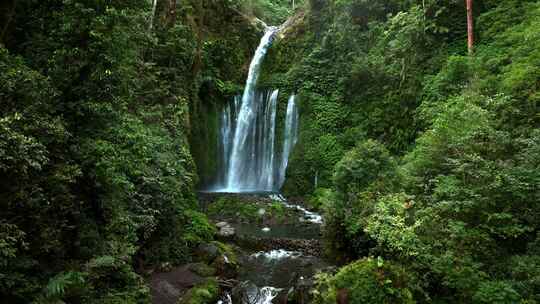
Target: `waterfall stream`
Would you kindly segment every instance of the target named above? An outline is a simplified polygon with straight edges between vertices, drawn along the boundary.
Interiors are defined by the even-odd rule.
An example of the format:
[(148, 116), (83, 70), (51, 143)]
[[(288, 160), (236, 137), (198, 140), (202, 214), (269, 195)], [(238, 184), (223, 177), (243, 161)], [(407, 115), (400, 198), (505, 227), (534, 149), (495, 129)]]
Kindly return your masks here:
[[(277, 105), (279, 94), (279, 90), (257, 90), (256, 86), (263, 60), (279, 28), (273, 27), (267, 27), (250, 65), (247, 81), (242, 96), (237, 96), (222, 109), (219, 122), (220, 126), (218, 145), (221, 156), (218, 162), (217, 176), (215, 184), (211, 190), (217, 192), (228, 192), (232, 193), (247, 192), (277, 192), (283, 186), (289, 155), (297, 140), (298, 126), (298, 113), (294, 95), (290, 97), (288, 102), (282, 143), (276, 144)], [(283, 151), (278, 152), (281, 146)]]
[[(257, 90), (256, 86), (263, 60), (278, 29), (274, 27), (267, 27), (250, 65), (248, 76), (242, 97), (237, 96), (222, 108), (219, 117), (218, 149), (221, 155), (218, 161), (216, 182), (211, 191), (232, 193), (251, 192), (278, 192), (284, 183), (290, 154), (298, 140), (299, 113), (296, 103), (296, 96), (292, 95), (288, 99), (283, 128), (283, 135), (279, 144), (277, 135), (279, 90)], [(296, 273), (313, 275), (312, 267), (305, 267), (304, 262), (319, 266), (317, 258), (303, 256), (301, 252), (295, 252), (280, 249), (271, 251), (255, 253), (247, 258), (241, 275), (244, 291), (241, 303), (270, 304), (294, 277), (289, 270), (294, 269)], [(296, 221), (304, 227), (317, 227), (321, 222), (320, 216), (299, 206), (288, 204), (279, 194), (274, 194), (274, 200), (282, 202), (284, 206), (298, 211), (302, 216)], [(235, 227), (238, 234), (256, 235), (256, 233), (265, 233), (264, 237), (279, 235), (281, 229), (285, 236), (292, 237), (297, 230), (286, 227), (267, 227), (253, 231), (253, 224), (248, 224), (246, 228), (239, 224)], [(234, 296), (227, 292), (218, 303), (223, 304), (232, 304)], [(297, 233), (299, 237), (307, 237), (307, 235)], [(310, 222), (306, 226), (303, 221)]]
[(296, 97), (297, 96), (293, 95), (289, 97), (288, 103), (285, 122), (284, 137), (281, 165), (279, 171), (279, 186), (281, 187), (285, 180), (285, 175), (288, 163), (288, 160), (292, 149), (296, 143), (297, 139), (298, 131), (298, 122), (299, 116), (295, 101)]

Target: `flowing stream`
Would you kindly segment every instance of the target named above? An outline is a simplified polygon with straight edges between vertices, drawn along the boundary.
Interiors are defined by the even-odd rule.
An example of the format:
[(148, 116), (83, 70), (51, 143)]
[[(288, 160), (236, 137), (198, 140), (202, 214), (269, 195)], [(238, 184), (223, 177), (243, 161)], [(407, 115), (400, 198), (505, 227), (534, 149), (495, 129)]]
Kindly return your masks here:
[[(280, 304), (284, 297), (297, 294), (299, 288), (307, 288), (302, 292), (307, 292), (311, 284), (314, 274), (319, 270), (326, 268), (330, 265), (319, 257), (297, 250), (277, 248), (264, 251), (250, 252), (241, 257), (241, 268), (238, 279), (241, 283), (232, 290), (224, 294), (218, 303), (225, 304), (239, 303), (244, 304), (269, 304), (277, 300)], [(273, 194), (268, 197), (273, 201), (280, 201), (285, 207), (295, 210), (296, 217), (291, 225), (283, 227), (278, 224), (263, 228), (253, 223), (243, 226), (233, 225), (237, 230), (237, 235), (241, 238), (250, 237), (256, 237), (267, 243), (273, 240), (290, 240), (311, 242), (319, 240), (321, 219), (320, 215), (309, 211), (302, 207), (288, 202), (280, 195)]]
[[(273, 193), (270, 198), (274, 201), (279, 201), (287, 208), (293, 209), (298, 216), (293, 223), (286, 225), (282, 224), (262, 228), (249, 223), (237, 224), (234, 228), (238, 236), (255, 237), (269, 241), (282, 240), (289, 242), (298, 242), (316, 243), (320, 233), (321, 216), (300, 206), (290, 204), (278, 193), (285, 180), (289, 157), (298, 139), (299, 115), (295, 95), (289, 96), (283, 126), (283, 134), (278, 144), (277, 135), (279, 90), (257, 90), (257, 82), (263, 60), (278, 30), (276, 27), (267, 27), (250, 65), (248, 77), (242, 96), (237, 96), (222, 108), (220, 115), (220, 129), (218, 146), (222, 156), (218, 161), (218, 173), (215, 184), (209, 192), (236, 193)], [(324, 262), (319, 258), (296, 251), (276, 248), (266, 252), (255, 252), (243, 257), (242, 266), (239, 278), (242, 283), (230, 292), (225, 294), (218, 303), (269, 304), (280, 294), (306, 279), (312, 277), (316, 270), (324, 267)]]

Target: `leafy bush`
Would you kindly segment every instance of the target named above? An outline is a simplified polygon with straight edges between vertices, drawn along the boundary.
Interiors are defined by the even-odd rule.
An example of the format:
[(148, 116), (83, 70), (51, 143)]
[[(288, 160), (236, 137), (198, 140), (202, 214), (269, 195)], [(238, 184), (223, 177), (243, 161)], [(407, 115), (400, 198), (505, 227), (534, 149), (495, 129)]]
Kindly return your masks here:
[[(466, 36), (462, 2), (423, 1), (422, 5), (412, 2), (350, 0), (329, 2), (315, 0), (308, 16), (298, 22), (289, 43), (281, 42), (275, 45), (283, 51), (293, 45), (303, 52), (295, 61), (277, 65), (277, 73), (291, 78), (285, 86), (296, 88), (302, 97), (300, 141), (291, 159), (291, 172), (304, 171), (289, 176), (291, 185), (304, 185), (301, 190), (308, 195), (314, 190), (313, 168), (329, 168), (328, 157), (342, 159), (335, 165), (333, 190), (325, 195), (317, 194), (315, 201), (324, 196), (325, 238), (331, 251), (345, 263), (360, 256), (380, 255), (405, 266), (412, 275), (418, 274), (420, 288), (415, 289), (415, 298), (423, 301), (473, 303), (503, 302), (512, 303), (538, 301), (537, 267), (537, 232), (539, 223), (538, 128), (538, 32), (540, 9), (536, 1), (481, 1), (475, 5), (478, 38), (474, 56), (465, 54)], [(329, 187), (328, 176), (323, 175), (321, 187)], [(334, 145), (319, 145), (324, 141)], [(294, 155), (306, 155), (298, 160)]]
[(338, 303), (337, 298), (342, 297), (346, 294), (347, 303), (355, 304), (368, 303), (415, 303), (412, 293), (410, 280), (403, 268), (386, 261), (381, 258), (366, 258), (350, 264), (339, 269), (338, 273), (332, 276), (325, 274), (318, 275), (314, 297), (314, 303), (323, 304), (327, 304)]
[(192, 288), (183, 296), (179, 302), (179, 304), (207, 304), (214, 303), (217, 301), (219, 289), (218, 282), (214, 279), (208, 279), (207, 281), (196, 286)]

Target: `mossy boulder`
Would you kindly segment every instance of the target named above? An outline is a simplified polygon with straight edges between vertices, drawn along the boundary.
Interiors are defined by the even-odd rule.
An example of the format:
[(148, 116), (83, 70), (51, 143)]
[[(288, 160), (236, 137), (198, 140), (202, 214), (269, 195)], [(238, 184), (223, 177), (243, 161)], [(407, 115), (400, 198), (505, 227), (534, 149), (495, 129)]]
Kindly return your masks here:
[(200, 276), (205, 277), (210, 277), (215, 275), (216, 273), (216, 269), (204, 263), (194, 263), (190, 265), (189, 266), (189, 270)]
[(218, 246), (217, 246), (213, 243), (207, 243), (205, 244), (201, 244), (197, 247), (195, 251), (195, 255), (197, 259), (197, 261), (205, 263), (211, 263), (219, 256), (220, 252)]
[(205, 304), (216, 303), (218, 299), (219, 293), (219, 286), (217, 280), (213, 278), (209, 279), (203, 283), (197, 285), (190, 289), (183, 297), (179, 299), (178, 304)]
[(215, 259), (211, 265), (216, 271), (216, 275), (220, 277), (229, 278), (233, 278), (237, 277), (240, 266), (238, 261), (237, 256), (234, 250), (231, 246), (224, 244), (220, 242), (213, 242), (219, 249), (219, 256)]

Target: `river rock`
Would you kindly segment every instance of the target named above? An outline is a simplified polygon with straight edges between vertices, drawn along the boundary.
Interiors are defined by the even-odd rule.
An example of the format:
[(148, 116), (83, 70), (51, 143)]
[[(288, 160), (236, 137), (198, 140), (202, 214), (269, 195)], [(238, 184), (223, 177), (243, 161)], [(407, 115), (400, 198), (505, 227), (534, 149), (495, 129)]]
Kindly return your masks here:
[(222, 227), (230, 226), (227, 222), (221, 221), (223, 222), (219, 222), (214, 225), (219, 229), (224, 228)]
[(254, 292), (253, 291), (259, 290), (258, 289), (258, 287), (251, 282), (242, 282), (234, 287), (231, 292), (232, 303), (234, 304), (238, 304), (249, 303), (249, 294)]
[(313, 288), (314, 284), (313, 280), (309, 278), (299, 277), (294, 286), (292, 294), (292, 298), (294, 302), (294, 303), (303, 304), (311, 303), (311, 297), (310, 290)]
[(200, 244), (197, 248), (196, 247), (195, 254), (198, 260), (209, 264), (213, 262), (219, 255), (219, 249), (216, 245), (209, 243), (211, 244)]
[(202, 277), (210, 277), (215, 275), (216, 271), (215, 269), (204, 263), (191, 263), (193, 264), (188, 264), (188, 269), (194, 273), (201, 276)]
[(235, 236), (236, 232), (234, 227), (233, 227), (228, 223), (223, 221), (215, 224), (218, 229), (218, 237), (225, 240), (231, 239)]
[(218, 233), (219, 236), (227, 238), (233, 237), (235, 234), (235, 230), (233, 227), (227, 226), (222, 228), (221, 228)]
[(289, 289), (283, 288), (285, 289), (280, 290), (277, 296), (272, 300), (272, 304), (288, 304), (289, 300)]
[(221, 255), (215, 259), (211, 266), (216, 269), (216, 275), (223, 278), (232, 279), (238, 277), (239, 265), (230, 259), (226, 254), (223, 254)]

